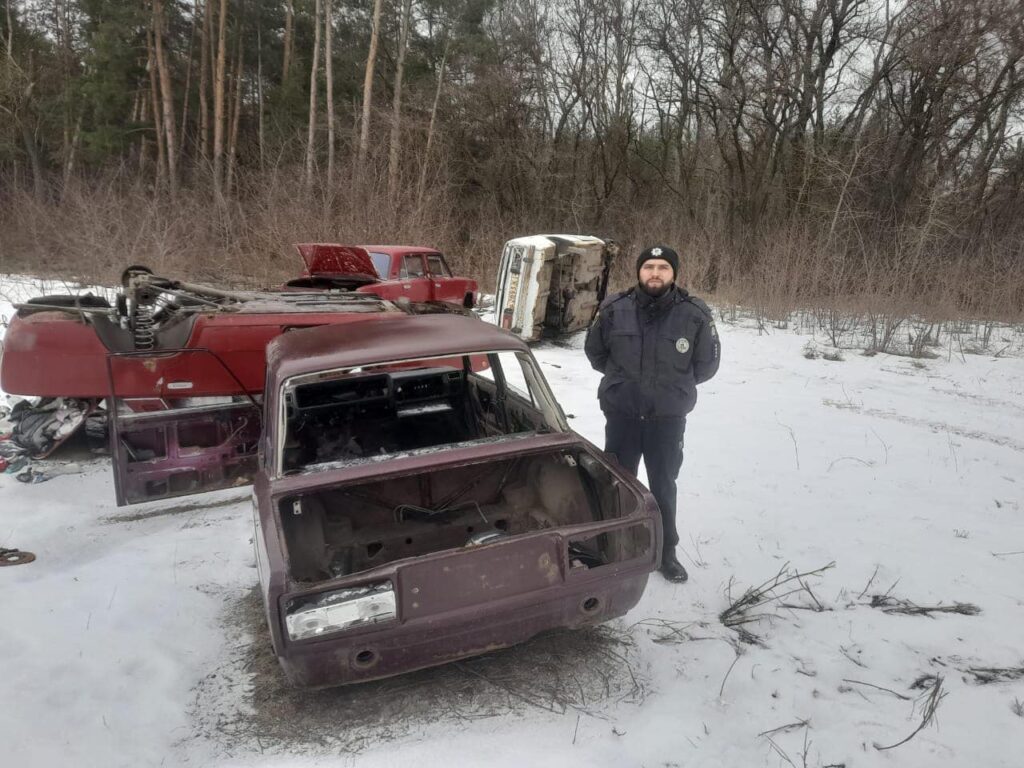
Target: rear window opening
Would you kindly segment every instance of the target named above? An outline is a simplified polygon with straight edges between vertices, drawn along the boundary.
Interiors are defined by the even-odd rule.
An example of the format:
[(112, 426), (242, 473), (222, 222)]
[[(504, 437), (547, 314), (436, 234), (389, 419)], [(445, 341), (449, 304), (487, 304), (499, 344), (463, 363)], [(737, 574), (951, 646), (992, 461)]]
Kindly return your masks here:
[(283, 475), (334, 463), (353, 463), (399, 454), (509, 436), (563, 430), (560, 414), (527, 354), (502, 352), (449, 358), (404, 361), (322, 375), (308, 376), (285, 384), (282, 438), (280, 446), (280, 470)]
[[(479, 546), (538, 531), (619, 519), (636, 513), (638, 499), (608, 475), (606, 468), (586, 452), (555, 451), (330, 489), (282, 500), (279, 510), (291, 575), (297, 581), (315, 583), (363, 571), (394, 561), (442, 551)], [(594, 568), (643, 556), (653, 546), (649, 527), (639, 523), (625, 529), (568, 541), (570, 568)]]

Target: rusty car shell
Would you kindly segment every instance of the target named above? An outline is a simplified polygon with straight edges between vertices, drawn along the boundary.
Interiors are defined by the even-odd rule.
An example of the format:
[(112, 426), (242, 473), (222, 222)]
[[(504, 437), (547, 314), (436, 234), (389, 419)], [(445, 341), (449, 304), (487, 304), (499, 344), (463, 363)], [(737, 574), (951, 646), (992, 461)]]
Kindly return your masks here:
[[(304, 377), (330, 376), (334, 372), (430, 356), (440, 361), (504, 351), (532, 357), (523, 341), (475, 318), (442, 316), (383, 317), (361, 326), (360, 339), (334, 334), (327, 328), (298, 331), (277, 338), (268, 347), (263, 433), (254, 487), (254, 534), (261, 591), (273, 648), (288, 678), (297, 686), (322, 687), (382, 678), (507, 647), (554, 628), (590, 626), (622, 615), (638, 603), (661, 549), (660, 515), (652, 495), (630, 474), (570, 428), (556, 403), (551, 430), (456, 444), (351, 462), (335, 462), (297, 472), (285, 472), (282, 454), (289, 382)], [(329, 488), (357, 488), (368, 482), (383, 484), (412, 476), (432, 478), (446, 471), (484, 472), (492, 462), (547, 454), (568, 452), (597, 467), (630, 513), (618, 518), (536, 530), (475, 545), (452, 547), (412, 557), (398, 557), (379, 565), (312, 584), (296, 580), (284, 528), (293, 499)], [(324, 636), (298, 640), (290, 638), (284, 618), (289, 605), (330, 591), (352, 589), (387, 582), (393, 591), (394, 618)], [(628, 530), (644, 534), (632, 557), (593, 568), (583, 567), (570, 556), (570, 542)], [(540, 376), (547, 397), (555, 401)]]

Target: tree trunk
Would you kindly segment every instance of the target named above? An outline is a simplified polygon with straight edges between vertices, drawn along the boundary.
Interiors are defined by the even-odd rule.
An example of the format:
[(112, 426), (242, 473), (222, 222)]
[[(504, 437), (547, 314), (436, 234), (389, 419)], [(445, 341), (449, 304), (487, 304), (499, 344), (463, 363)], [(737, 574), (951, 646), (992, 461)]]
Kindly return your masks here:
[(287, 0), (286, 9), (283, 45), (282, 80), (282, 85), (284, 85), (288, 79), (291, 66), (292, 53), (294, 33), (294, 0)]
[(11, 10), (11, 0), (7, 0), (6, 5), (7, 34), (6, 47), (7, 59), (13, 63), (13, 22)]
[(314, 31), (315, 29), (310, 79), (310, 89), (308, 135), (305, 162), (305, 186), (310, 186), (312, 182), (315, 148), (315, 131), (317, 115), (317, 87), (320, 50), (321, 27), (322, 11), (321, 0), (316, 0), (315, 8)]
[(199, 95), (200, 123), (199, 128), (199, 154), (205, 165), (209, 160), (209, 140), (209, 120), (208, 93), (210, 62), (210, 44), (212, 21), (212, 15), (210, 4), (213, 0), (203, 0), (203, 20), (201, 34), (201, 57)]
[(177, 148), (174, 107), (169, 68), (166, 61), (163, 44), (164, 18), (163, 0), (153, 0), (153, 33), (155, 41), (155, 57), (159, 78), (163, 112), (162, 121), (166, 135), (165, 143), (169, 186), (172, 198), (176, 196), (177, 190)]
[(262, 47), (261, 34), (261, 27), (258, 26), (257, 33), (257, 76), (256, 87), (257, 103), (258, 125), (258, 148), (260, 172), (264, 172), (264, 113), (263, 106), (264, 102), (263, 87)]
[(446, 40), (441, 62), (439, 68), (437, 85), (431, 111), (425, 150), (422, 162), (417, 194), (417, 209), (421, 206), (424, 195), (429, 164), (429, 158), (432, 146), (440, 97), (443, 85), (446, 63), (449, 50), (450, 40)]
[(62, 194), (67, 188), (73, 175), (75, 166), (77, 153), (81, 143), (82, 112), (79, 112), (71, 140), (69, 153), (66, 159), (63, 171), (63, 179)]
[[(150, 95), (143, 91), (141, 85), (137, 88), (138, 99), (138, 117), (136, 122), (140, 125), (145, 125), (149, 119), (149, 115)], [(143, 130), (139, 132), (139, 140), (137, 152), (138, 168), (140, 175), (145, 171), (145, 165), (148, 159), (148, 136), (146, 131)]]
[(243, 44), (244, 36), (239, 28), (238, 34), (236, 66), (233, 81), (233, 102), (230, 133), (228, 144), (228, 164), (226, 188), (228, 197), (232, 194), (235, 173), (237, 154), (237, 142), (240, 118), (241, 104), (243, 61)]
[(162, 111), (160, 105), (159, 93), (153, 46), (154, 44), (152, 30), (147, 30), (146, 36), (147, 54), (147, 70), (150, 82), (150, 103), (157, 150), (157, 181), (159, 185), (163, 184), (166, 178), (166, 161), (165, 134), (163, 126)]
[(53, 0), (54, 37), (59, 55), (61, 75), (61, 107), (63, 126), (63, 139), (61, 151), (62, 165), (66, 165), (71, 152), (72, 134), (72, 125), (70, 91), (71, 83), (71, 63), (72, 57), (70, 23), (68, 16), (68, 1)]
[(42, 202), (45, 200), (45, 187), (43, 177), (42, 165), (37, 146), (33, 135), (25, 121), (21, 120), (21, 126), (23, 143), (31, 165), (33, 176), (33, 182), (34, 196), (37, 202)]
[(183, 101), (183, 108), (179, 134), (179, 143), (178, 147), (179, 155), (183, 156), (188, 123), (187, 122), (189, 107), (191, 82), (193, 67), (194, 41), (197, 24), (197, 10), (194, 6), (190, 32), (188, 53), (186, 78)]
[(216, 55), (216, 68), (214, 78), (214, 137), (213, 160), (214, 190), (215, 199), (218, 204), (223, 204), (224, 200), (223, 191), (223, 164), (225, 121), (225, 80), (226, 58), (226, 26), (228, 5), (227, 0), (221, 0), (218, 22), (218, 43)]
[(331, 0), (325, 0), (324, 16), (325, 50), (326, 100), (326, 105), (328, 128), (328, 186), (333, 182), (335, 159), (335, 118), (333, 96), (333, 57), (332, 53), (333, 21), (332, 4)]
[(399, 48), (396, 67), (389, 155), (388, 184), (388, 190), (389, 198), (393, 199), (397, 193), (401, 144), (401, 110), (404, 70), (408, 41), (412, 0), (403, 0), (401, 11)]
[(359, 144), (358, 151), (358, 161), (360, 165), (364, 162), (368, 148), (370, 117), (372, 106), (372, 92), (375, 62), (379, 38), (379, 26), (382, 4), (382, 0), (374, 0), (374, 6), (370, 44), (364, 76), (363, 102), (362, 106)]

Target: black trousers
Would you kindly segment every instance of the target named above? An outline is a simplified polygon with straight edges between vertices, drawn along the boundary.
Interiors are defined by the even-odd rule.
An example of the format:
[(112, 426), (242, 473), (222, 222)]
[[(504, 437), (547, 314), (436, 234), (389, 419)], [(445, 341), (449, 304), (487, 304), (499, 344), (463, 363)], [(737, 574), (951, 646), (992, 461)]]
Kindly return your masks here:
[(662, 418), (641, 418), (612, 415), (606, 415), (606, 432), (605, 451), (614, 455), (621, 465), (635, 475), (638, 470), (640, 458), (643, 457), (648, 476), (649, 487), (659, 506), (662, 517), (664, 533), (664, 549), (673, 549), (679, 540), (676, 524), (677, 477), (683, 463), (683, 448), (686, 417)]

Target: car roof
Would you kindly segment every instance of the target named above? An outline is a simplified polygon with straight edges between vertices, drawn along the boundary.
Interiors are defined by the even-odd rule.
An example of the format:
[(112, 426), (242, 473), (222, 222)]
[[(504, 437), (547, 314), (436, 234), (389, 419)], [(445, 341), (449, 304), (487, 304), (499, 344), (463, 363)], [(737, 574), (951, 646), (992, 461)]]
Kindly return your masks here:
[(438, 356), (450, 356), (491, 351), (529, 351), (524, 341), (512, 334), (472, 316), (447, 314), (411, 315), (395, 313), (378, 315), (361, 315), (358, 321), (291, 331), (278, 336), (267, 346), (267, 367), (271, 381), (278, 382), (298, 375), (398, 360)]
[(435, 248), (423, 246), (393, 245), (360, 245), (359, 247), (371, 252), (375, 252), (382, 253), (393, 256), (398, 256), (410, 254), (440, 254), (441, 252)]

